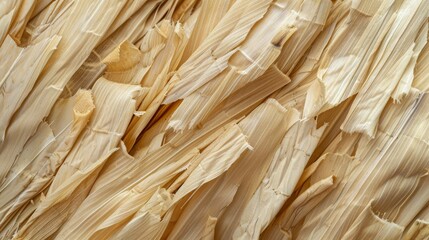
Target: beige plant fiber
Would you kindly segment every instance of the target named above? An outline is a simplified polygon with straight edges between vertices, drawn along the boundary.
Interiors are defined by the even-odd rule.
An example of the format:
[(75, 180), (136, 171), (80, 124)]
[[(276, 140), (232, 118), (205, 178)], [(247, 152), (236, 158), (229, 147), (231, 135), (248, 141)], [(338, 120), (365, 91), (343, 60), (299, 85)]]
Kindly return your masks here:
[(0, 240), (274, 240), (426, 240), (429, 236), (429, 0), (0, 0)]

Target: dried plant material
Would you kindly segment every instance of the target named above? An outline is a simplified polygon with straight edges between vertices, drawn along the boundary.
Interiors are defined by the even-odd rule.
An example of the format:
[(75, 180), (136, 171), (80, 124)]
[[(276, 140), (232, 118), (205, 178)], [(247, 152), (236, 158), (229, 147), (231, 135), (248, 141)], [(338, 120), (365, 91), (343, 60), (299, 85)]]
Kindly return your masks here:
[(23, 1), (24, 0), (18, 0), (16, 1), (3, 1), (0, 6), (0, 44), (2, 44), (6, 37), (10, 28), (13, 23), (13, 20), (20, 8), (20, 6)]
[(394, 5), (392, 1), (352, 1), (347, 16), (341, 18), (335, 27), (334, 33), (320, 62), (316, 80), (309, 89), (306, 100), (306, 105), (304, 109), (304, 116), (310, 117), (335, 106), (356, 93), (363, 84), (365, 75), (371, 63), (373, 54), (377, 49), (380, 44), (380, 38), (384, 37), (386, 30), (392, 23), (388, 20), (392, 17)]
[[(416, 161), (422, 161), (427, 149), (422, 147), (420, 152), (408, 152), (417, 144), (425, 144), (421, 138), (423, 132), (416, 132), (420, 124), (426, 124), (418, 119), (425, 116), (418, 114), (425, 112), (426, 98), (415, 93), (408, 97), (407, 101), (399, 106), (392, 106), (384, 115), (385, 122), (380, 123), (380, 132), (375, 139), (363, 138), (359, 141), (356, 152), (356, 158), (361, 159), (361, 163), (351, 172), (348, 179), (343, 187), (336, 187), (330, 195), (337, 200), (329, 209), (322, 204), (314, 209), (300, 232), (303, 237), (323, 237), (332, 233), (336, 235), (345, 234), (345, 230), (354, 228), (351, 221), (345, 221), (349, 218), (356, 218), (362, 210), (363, 204), (355, 205), (356, 201), (369, 203), (373, 198), (372, 207), (374, 211), (383, 213), (383, 217), (392, 221), (396, 221), (399, 213), (403, 210), (398, 205), (406, 206), (413, 197), (417, 186), (422, 176), (426, 175), (425, 167), (420, 168), (417, 163), (407, 167), (408, 177), (404, 180), (395, 174), (395, 169), (399, 168), (410, 158)], [(316, 213), (323, 207), (325, 212), (329, 212), (329, 221), (333, 221), (331, 226), (336, 225), (335, 230), (331, 228), (321, 228), (315, 227), (322, 222), (317, 216), (325, 215)], [(372, 144), (380, 144), (380, 152), (371, 151)], [(337, 203), (345, 207), (336, 208)], [(346, 191), (352, 187), (356, 191)], [(399, 183), (404, 184), (400, 191)], [(343, 226), (341, 231), (337, 230), (339, 226)], [(401, 145), (404, 151), (398, 151)], [(414, 209), (415, 216), (419, 210)], [(365, 182), (369, 183), (362, 189)], [(327, 203), (330, 197), (324, 199)]]
[(415, 69), (415, 76), (412, 83), (412, 86), (422, 91), (427, 91), (427, 82), (429, 78), (428, 72), (424, 70), (427, 69), (429, 62), (429, 45), (427, 44), (426, 44), (419, 56)]
[[(173, 89), (169, 92), (169, 96), (165, 99), (165, 103), (170, 103), (188, 95), (209, 81), (210, 79), (219, 74), (227, 67), (227, 61), (234, 53), (234, 49), (243, 41), (253, 25), (265, 14), (268, 9), (270, 1), (246, 1), (240, 0), (235, 3), (198, 48), (187, 61), (183, 64), (175, 75), (175, 84)], [(238, 22), (236, 24), (225, 24), (230, 21)], [(191, 87), (186, 87), (186, 84), (191, 84)], [(193, 67), (197, 65), (197, 70)]]
[(103, 63), (101, 58), (94, 52), (92, 52), (85, 62), (81, 66), (74, 74), (71, 78), (67, 83), (62, 92), (60, 96), (62, 98), (67, 98), (72, 96), (80, 89), (89, 89), (93, 86), (97, 79), (99, 79), (103, 74), (107, 66)]
[(234, 238), (241, 239), (258, 239), (260, 235), (277, 214), (285, 202), (292, 194), (299, 179), (303, 172), (308, 160), (315, 148), (323, 132), (324, 127), (316, 129), (315, 121), (299, 122), (297, 118), (294, 124), (285, 135), (279, 147), (274, 154), (271, 164), (261, 184), (255, 192), (251, 200), (242, 214), (239, 227), (234, 231)]
[[(159, 217), (162, 221), (159, 220), (152, 225), (164, 228), (166, 228), (168, 223), (169, 218), (174, 209), (174, 205), (188, 194), (199, 188), (204, 184), (216, 178), (229, 169), (232, 163), (234, 163), (244, 151), (252, 148), (246, 141), (246, 137), (242, 134), (240, 129), (237, 125), (233, 125), (227, 132), (225, 135), (220, 137), (211, 144), (198, 156), (194, 159), (192, 159), (188, 167), (170, 186), (167, 190), (170, 193), (175, 192), (176, 188), (180, 187), (174, 195), (172, 201), (164, 202), (158, 203), (158, 206), (165, 208), (162, 212), (158, 213)], [(123, 232), (132, 231), (137, 231), (135, 230), (131, 230), (137, 228), (135, 221), (142, 221), (140, 219), (145, 211), (140, 209), (126, 227), (124, 227)], [(157, 237), (154, 236), (150, 239), (159, 239), (161, 236), (163, 231), (159, 232)], [(150, 200), (145, 204), (150, 206), (151, 201)], [(150, 228), (152, 224), (146, 224)], [(141, 227), (139, 227), (138, 231), (142, 231)], [(158, 226), (158, 221), (162, 226)]]
[[(429, 8), (429, 2), (425, 1), (421, 1), (413, 3), (404, 0), (397, 14), (400, 15), (393, 22), (385, 36), (379, 47), (384, 50), (379, 52), (374, 58), (374, 66), (369, 69), (370, 73), (353, 103), (348, 115), (344, 121), (342, 128), (345, 132), (362, 132), (374, 137), (379, 117), (388, 101), (390, 96), (397, 101), (401, 100), (403, 96), (409, 92), (411, 88), (413, 76), (413, 70), (415, 66), (417, 58), (427, 41), (428, 34), (427, 15)], [(404, 14), (408, 17), (399, 17)], [(396, 70), (392, 74), (392, 69)]]
[[(123, 2), (119, 2), (112, 4), (104, 1), (97, 7), (104, 8), (108, 11), (102, 13), (99, 11), (93, 12), (87, 7), (98, 2), (78, 1), (74, 6), (71, 16), (60, 31), (61, 41), (56, 50), (46, 65), (38, 79), (38, 84), (32, 89), (31, 94), (27, 96), (21, 107), (15, 114), (15, 121), (11, 123), (5, 137), (8, 141), (0, 146), (0, 159), (7, 161), (6, 170), (9, 169), (10, 162), (12, 163), (22, 150), (25, 143), (35, 131), (37, 127), (44, 117), (46, 117), (58, 98), (66, 83), (87, 57), (92, 49), (90, 45), (95, 46), (97, 41), (102, 33), (109, 27), (110, 21), (101, 21), (96, 18), (109, 15), (109, 11), (114, 14), (121, 8)], [(84, 30), (81, 29), (81, 25), (85, 26)], [(29, 114), (33, 118), (27, 118)], [(88, 18), (91, 22), (86, 22)]]
[(429, 219), (429, 127), (429, 44), (429, 0), (51, 0), (2, 0), (0, 4), (0, 212), (0, 239), (49, 239), (64, 240), (139, 239), (156, 240), (197, 239), (212, 240), (225, 239), (302, 240), (372, 239), (393, 240), (429, 239), (428, 223)]
[[(37, 159), (32, 159), (25, 168), (20, 171), (13, 179), (6, 181), (0, 191), (1, 197), (4, 203), (10, 198), (9, 202), (1, 207), (2, 216), (1, 225), (6, 224), (9, 220), (14, 215), (33, 198), (47, 188), (57, 171), (72, 148), (75, 142), (87, 123), (91, 115), (94, 108), (90, 91), (79, 91), (72, 100), (73, 104), (73, 108), (68, 107), (60, 103), (55, 108), (50, 119), (52, 121), (52, 131), (48, 126), (44, 124), (39, 127), (47, 131), (48, 137), (43, 137), (40, 141), (43, 147), (42, 151), (48, 150), (49, 154), (44, 153), (30, 154), (21, 154), (22, 158), (29, 157), (36, 155)], [(72, 114), (72, 119), (63, 118), (63, 115), (68, 115)], [(19, 193), (19, 195), (12, 195), (11, 191)], [(45, 136), (38, 132), (35, 136)], [(39, 139), (35, 139), (36, 143), (40, 144)], [(25, 149), (32, 149), (30, 146)], [(22, 185), (22, 188), (16, 187)], [(51, 141), (46, 143), (43, 141)], [(55, 141), (53, 138), (55, 134)]]
[[(162, 186), (181, 172), (193, 161), (199, 162), (204, 166), (206, 161), (210, 161), (219, 160), (218, 156), (224, 156), (224, 160), (218, 164), (227, 163), (230, 158), (233, 162), (248, 146), (244, 135), (239, 134), (237, 125), (231, 129), (226, 129), (215, 135), (219, 136), (221, 133), (225, 133), (224, 137), (220, 137), (212, 143), (206, 143), (206, 149), (200, 153), (196, 148), (191, 145), (180, 150), (178, 155), (183, 157), (175, 161), (166, 155), (163, 150), (170, 146), (165, 146), (149, 155), (146, 159), (152, 162), (144, 162), (132, 171), (122, 171), (129, 174), (126, 178), (114, 180), (115, 189), (110, 185), (104, 185), (99, 187), (96, 182), (94, 187), (95, 191), (90, 194), (87, 202), (81, 205), (86, 207), (91, 205), (93, 201), (103, 201), (103, 207), (102, 214), (88, 218), (89, 222), (98, 223), (94, 226), (86, 225), (86, 232), (77, 232), (72, 229), (65, 229), (60, 234), (61, 237), (68, 238), (81, 237), (86, 238), (90, 233), (93, 238), (103, 237), (104, 238), (113, 234), (119, 229), (128, 221), (130, 217), (136, 213), (141, 205), (146, 203), (157, 188)], [(188, 186), (187, 181), (183, 187), (187, 186), (183, 191), (191, 191), (205, 182), (199, 182), (195, 183), (191, 173), (190, 180), (193, 185)], [(228, 168), (228, 164), (222, 169), (216, 169), (216, 165), (214, 165), (213, 173), (210, 172), (211, 168), (206, 168), (208, 172), (208, 176), (213, 178), (217, 171), (223, 172)], [(79, 209), (74, 220), (82, 224), (82, 217), (79, 213), (84, 211)], [(113, 195), (110, 199), (102, 199), (100, 194), (105, 194), (108, 192)], [(160, 170), (159, 174), (150, 174), (157, 169)], [(178, 151), (172, 148), (173, 153)], [(103, 178), (103, 172), (100, 178)], [(115, 168), (110, 169), (117, 171)]]
[[(146, 72), (145, 66), (141, 64), (143, 56), (139, 49), (132, 44), (126, 41), (119, 45), (120, 46), (107, 56), (103, 61), (106, 65), (106, 69), (104, 75), (105, 78), (112, 81), (122, 83), (136, 84), (140, 84), (140, 82)], [(149, 55), (148, 59), (155, 58)]]
[[(26, 194), (32, 194), (32, 183), (34, 178), (37, 183), (37, 174), (39, 170), (43, 171), (42, 166), (47, 157), (52, 153), (52, 146), (55, 140), (55, 137), (51, 129), (48, 124), (44, 122), (39, 127), (34, 137), (30, 138), (25, 149), (17, 160), (14, 166), (6, 177), (4, 182), (1, 187), (1, 192), (0, 192), (2, 201), (0, 203), (2, 211), (2, 223), (7, 223), (11, 214), (22, 204), (26, 202), (21, 202), (20, 196), (24, 195), (24, 200)], [(29, 197), (31, 200), (32, 196)]]
[[(170, 191), (174, 192), (176, 188), (175, 185), (180, 185), (183, 180), (184, 183), (175, 193), (173, 201), (176, 202), (194, 190), (199, 188), (204, 184), (211, 181), (219, 176), (231, 167), (231, 166), (246, 149), (253, 150), (252, 146), (247, 143), (246, 139), (238, 125), (233, 125), (224, 135), (207, 147), (200, 159), (196, 159), (190, 163), (190, 165), (184, 173), (178, 178), (175, 181), (169, 188)], [(204, 155), (205, 152), (212, 153), (211, 155)]]
[(263, 239), (292, 239), (291, 229), (297, 225), (301, 220), (305, 218), (306, 214), (316, 206), (320, 201), (324, 199), (334, 184), (335, 178), (334, 176), (330, 176), (312, 185), (297, 197), (290, 205), (272, 224), (271, 228), (267, 229), (262, 236)]
[[(201, 4), (201, 9), (195, 26), (192, 30), (189, 41), (183, 54), (182, 61), (187, 60), (191, 55), (196, 50), (224, 16), (234, 1), (230, 0), (217, 0), (211, 1), (207, 0), (203, 0)], [(175, 12), (176, 16), (180, 13)], [(181, 4), (184, 5), (186, 1)], [(213, 11), (214, 8), (217, 11)], [(194, 0), (190, 0), (190, 2)]]
[[(138, 111), (146, 112), (142, 117), (134, 117), (127, 131), (124, 141), (128, 149), (131, 149), (140, 133), (142, 132), (149, 122), (164, 99), (166, 94), (170, 88), (169, 83), (172, 70), (176, 68), (182, 55), (188, 39), (183, 28), (180, 23), (176, 25), (167, 21), (162, 21), (160, 24), (160, 28), (156, 29), (158, 37), (154, 41), (160, 41), (156, 44), (164, 44), (163, 48), (156, 56), (150, 69), (141, 81), (142, 86), (148, 87), (150, 88), (148, 94), (138, 107)], [(143, 42), (144, 52), (153, 51), (150, 47), (152, 39), (148, 38), (147, 42)], [(149, 57), (151, 56), (149, 52)]]
[(400, 226), (387, 220), (383, 219), (376, 214), (371, 207), (371, 202), (362, 212), (356, 219), (353, 223), (353, 227), (347, 231), (343, 237), (353, 239), (379, 239), (383, 240), (394, 239), (399, 239), (401, 236), (404, 228)]
[[(246, 39), (239, 39), (239, 46), (232, 46), (228, 53), (222, 45), (218, 46), (219, 54), (212, 50), (211, 56), (216, 62), (214, 71), (217, 71), (214, 76), (207, 76), (207, 78), (199, 80), (201, 87), (197, 84), (193, 83), (190, 89), (194, 89), (195, 93), (190, 92), (184, 93), (178, 98), (184, 98), (184, 102), (179, 108), (172, 118), (170, 127), (176, 130), (182, 130), (188, 128), (193, 128), (202, 121), (206, 119), (210, 112), (223, 100), (235, 91), (262, 75), (276, 59), (280, 53), (280, 49), (296, 30), (296, 29), (290, 26), (287, 20), (278, 16), (284, 9), (276, 5), (274, 5), (266, 10), (265, 17), (250, 30)], [(182, 79), (175, 84), (164, 102), (169, 103), (171, 99), (178, 100), (173, 96), (181, 93), (176, 93), (179, 88), (184, 88), (183, 83), (186, 83), (186, 75), (181, 73), (179, 68), (179, 75)], [(214, 46), (209, 46), (214, 42), (208, 42), (201, 45), (197, 52), (202, 51), (207, 52), (206, 47), (213, 49)], [(226, 30), (224, 29), (216, 29), (207, 37), (217, 37)], [(241, 2), (236, 2), (224, 18), (227, 18), (229, 13), (234, 14), (236, 8)], [(276, 31), (271, 31), (263, 27), (265, 24), (269, 25), (274, 24)], [(198, 61), (191, 58), (183, 64), (183, 68), (189, 64), (196, 64), (192, 61)], [(254, 48), (255, 44), (261, 47)], [(231, 37), (238, 37), (234, 35), (228, 35)], [(243, 28), (247, 26), (243, 22)], [(222, 56), (216, 56), (220, 54), (225, 54)], [(242, 31), (248, 31), (246, 28)], [(201, 67), (205, 65), (202, 62)], [(239, 36), (236, 32), (232, 32)]]
[[(38, 208), (27, 223), (18, 234), (24, 238), (42, 239), (55, 233), (75, 209), (83, 200), (88, 193), (106, 159), (115, 151), (118, 144), (127, 124), (127, 121), (118, 121), (119, 118), (127, 117), (129, 122), (135, 109), (135, 98), (141, 88), (137, 86), (115, 84), (101, 78), (94, 87), (94, 104), (95, 106), (94, 115), (88, 125), (88, 129), (82, 133), (74, 147), (70, 152), (62, 165), (58, 171), (50, 187), (47, 197)], [(39, 229), (44, 227), (49, 223), (50, 231), (39, 232)], [(118, 123), (114, 125), (105, 125), (111, 122)], [(110, 114), (112, 110), (118, 114)], [(88, 153), (86, 149), (91, 149)]]
[(14, 10), (16, 11), (13, 24), (9, 30), (9, 34), (17, 43), (21, 43), (21, 38), (25, 30), (25, 27), (28, 21), (29, 21), (33, 11), (36, 5), (36, 1), (32, 0), (22, 0), (20, 1), (14, 1), (16, 2), (20, 2), (19, 10)]
[(152, 0), (150, 1), (140, 1), (136, 4), (142, 4), (140, 3), (145, 2), (143, 6), (133, 15), (128, 19), (122, 25), (118, 25), (118, 29), (113, 32), (105, 39), (95, 48), (95, 52), (103, 58), (108, 54), (114, 50), (118, 45), (125, 41), (128, 41), (136, 44), (136, 42), (140, 39), (158, 23), (165, 13), (163, 9), (168, 9), (172, 2), (171, 0), (166, 2), (159, 0)]
[[(263, 162), (251, 161), (254, 159), (259, 159), (281, 142), (280, 141), (286, 130), (291, 126), (294, 118), (294, 112), (287, 114), (287, 110), (271, 99), (260, 106), (250, 115), (241, 121), (239, 125), (244, 133), (249, 137), (248, 141), (255, 150), (251, 152), (246, 152), (238, 161), (224, 176), (209, 184), (210, 188), (202, 188), (194, 194), (203, 197), (204, 201), (195, 206), (191, 204), (193, 200), (189, 202), (189, 209), (184, 209), (183, 218), (179, 220), (170, 236), (173, 238), (193, 238), (200, 235), (204, 225), (201, 225), (205, 214), (212, 216), (219, 216), (221, 210), (225, 207), (231, 204), (232, 196), (234, 200), (238, 198), (236, 194), (240, 194), (242, 198), (248, 198), (249, 201), (251, 196), (246, 190), (249, 187), (258, 188), (254, 184), (262, 179), (261, 172), (256, 171), (256, 169), (268, 167), (268, 161)], [(283, 131), (276, 130), (264, 124), (268, 119), (282, 123)], [(267, 134), (271, 136), (271, 142), (264, 142), (265, 148), (256, 151), (257, 144), (263, 144), (257, 139), (262, 138)], [(216, 198), (221, 196), (219, 193), (229, 197), (220, 201), (216, 201)], [(243, 184), (242, 191), (237, 192), (239, 184)], [(253, 170), (256, 175), (251, 175)], [(240, 204), (241, 200), (235, 203)], [(235, 211), (235, 208), (230, 209)]]
[(428, 223), (425, 221), (418, 219), (420, 220), (416, 220), (403, 237), (402, 239), (406, 240), (410, 240), (412, 239), (417, 240), (421, 240), (427, 238), (428, 235), (429, 237), (428, 227)]
[(35, 197), (20, 211), (6, 224), (2, 225), (2, 231), (0, 234), (1, 237), (7, 239), (13, 239), (13, 236), (17, 233), (21, 226), (22, 226), (27, 222), (29, 218), (34, 212), (40, 204), (42, 200), (43, 200), (45, 196), (46, 190), (45, 191)]
[(303, 55), (311, 45), (326, 23), (328, 16), (332, 6), (332, 2), (323, 0), (319, 1), (300, 0), (298, 1), (278, 1), (277, 6), (284, 9), (283, 10), (286, 16), (285, 22), (296, 29), (295, 33), (291, 37), (291, 39), (287, 41), (278, 59), (278, 66), (281, 71), (289, 75)]
[(172, 211), (168, 211), (168, 209), (171, 205), (172, 198), (172, 194), (164, 189), (159, 189), (152, 197), (135, 215), (129, 222), (118, 234), (113, 236), (113, 238), (122, 239), (161, 239), (163, 233), (168, 224)]
[[(292, 238), (294, 228), (301, 227), (298, 223), (306, 217), (308, 213), (320, 204), (320, 202), (326, 198), (331, 191), (323, 191), (323, 188), (329, 189), (335, 188), (343, 182), (339, 181), (352, 171), (359, 163), (347, 154), (331, 154), (329, 153), (322, 156), (317, 164), (317, 167), (309, 179), (311, 185), (295, 198), (292, 203), (289, 203), (288, 208), (281, 212), (277, 217), (265, 231), (262, 235), (262, 239), (275, 239)], [(295, 213), (298, 215), (291, 215)], [(294, 218), (287, 218), (291, 216)], [(298, 212), (297, 210), (303, 210)]]
[[(20, 50), (18, 56), (8, 70), (3, 70), (6, 74), (1, 81), (1, 88), (0, 103), (2, 113), (0, 119), (0, 140), (4, 141), (6, 129), (12, 116), (22, 103), (30, 92), (36, 82), (37, 78), (41, 72), (50, 57), (56, 48), (61, 38), (57, 36), (55, 36), (49, 39), (46, 39), (32, 46)], [(23, 77), (21, 68), (27, 69), (27, 72)], [(11, 51), (8, 49), (4, 49), (3, 47), (2, 51)], [(14, 100), (14, 103), (9, 101)]]

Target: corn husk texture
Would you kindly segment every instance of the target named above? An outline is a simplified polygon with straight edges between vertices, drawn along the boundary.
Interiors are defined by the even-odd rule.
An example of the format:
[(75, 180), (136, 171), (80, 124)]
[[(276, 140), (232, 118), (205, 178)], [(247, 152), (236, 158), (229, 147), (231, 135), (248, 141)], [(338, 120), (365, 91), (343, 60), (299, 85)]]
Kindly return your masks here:
[(429, 0), (0, 0), (0, 240), (342, 240), (428, 240), (429, 233)]

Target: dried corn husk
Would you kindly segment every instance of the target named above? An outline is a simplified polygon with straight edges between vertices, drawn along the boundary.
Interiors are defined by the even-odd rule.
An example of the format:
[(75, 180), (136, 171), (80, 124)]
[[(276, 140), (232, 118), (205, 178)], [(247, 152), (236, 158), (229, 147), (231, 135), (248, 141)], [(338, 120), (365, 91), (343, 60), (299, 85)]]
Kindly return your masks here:
[(322, 239), (428, 239), (429, 210), (428, 169), (429, 49), (428, 44), (429, 0), (93, 0), (5, 0), (0, 3), (0, 185), (0, 239), (154, 239)]
[[(19, 236), (24, 238), (41, 239), (50, 236), (55, 233), (80, 204), (88, 193), (99, 172), (106, 160), (113, 152), (117, 150), (117, 146), (126, 128), (127, 122), (118, 120), (125, 117), (130, 120), (135, 110), (135, 99), (140, 89), (139, 86), (117, 84), (101, 78), (94, 86), (94, 102), (95, 108), (93, 116), (88, 124), (88, 128), (81, 135), (59, 169), (50, 187), (46, 198), (37, 209), (25, 226), (20, 231)], [(48, 224), (51, 230), (42, 232), (38, 230), (44, 227)], [(109, 125), (110, 121), (118, 123), (114, 125)], [(112, 111), (118, 114), (110, 115)]]

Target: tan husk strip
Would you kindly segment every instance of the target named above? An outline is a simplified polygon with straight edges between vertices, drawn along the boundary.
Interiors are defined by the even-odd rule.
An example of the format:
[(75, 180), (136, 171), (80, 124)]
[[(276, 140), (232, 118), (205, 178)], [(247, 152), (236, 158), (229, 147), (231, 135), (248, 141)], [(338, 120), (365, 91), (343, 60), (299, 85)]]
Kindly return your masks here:
[(91, 0), (1, 0), (0, 9), (0, 239), (55, 239), (59, 240), (142, 239), (208, 239), (319, 240), (360, 239), (429, 239), (429, 134), (429, 69), (429, 0)]

